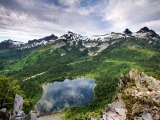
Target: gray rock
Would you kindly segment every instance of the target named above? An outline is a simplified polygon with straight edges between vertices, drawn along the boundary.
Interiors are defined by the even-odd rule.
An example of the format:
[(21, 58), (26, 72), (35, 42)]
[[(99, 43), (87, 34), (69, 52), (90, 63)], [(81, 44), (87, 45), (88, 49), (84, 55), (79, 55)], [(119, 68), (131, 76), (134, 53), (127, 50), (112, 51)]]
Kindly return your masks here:
[(2, 108), (0, 111), (0, 120), (8, 120), (8, 114), (6, 112), (6, 108)]
[(22, 110), (23, 106), (23, 98), (17, 94), (16, 94), (14, 102), (14, 108), (12, 108), (16, 111), (18, 111)]
[(35, 113), (33, 113), (32, 109), (29, 114), (29, 120), (37, 120), (37, 117)]
[(142, 117), (143, 120), (153, 120), (151, 113), (146, 113), (148, 114), (143, 114)]
[(23, 99), (20, 95), (16, 94), (14, 102), (13, 111), (10, 115), (9, 120), (24, 120), (25, 118), (25, 114), (22, 110), (23, 106)]
[[(123, 120), (127, 119), (126, 116), (126, 109), (123, 100), (131, 100), (132, 105), (134, 103), (135, 103), (132, 107), (132, 108), (129, 114), (131, 115), (132, 119), (137, 120), (160, 120), (160, 108), (156, 107), (155, 108), (155, 103), (158, 104), (160, 103), (160, 81), (143, 73), (141, 73), (137, 70), (132, 69), (129, 73), (128, 75), (121, 75), (119, 79), (119, 84), (118, 84), (120, 91), (121, 94), (124, 95), (123, 98), (116, 96), (113, 98), (112, 103), (108, 104), (109, 105), (105, 107), (105, 113), (102, 115), (103, 119), (110, 120)], [(134, 83), (136, 84), (132, 86), (129, 84)], [(142, 114), (142, 116), (140, 117), (138, 116)]]
[(6, 108), (2, 108), (0, 111), (5, 113), (6, 112)]
[(91, 118), (91, 120), (95, 120), (97, 119)]
[(123, 101), (124, 100), (121, 100), (113, 102), (110, 104), (109, 103), (107, 107), (109, 111), (107, 111), (107, 112), (103, 114), (103, 119), (106, 120), (125, 120), (126, 119), (126, 115), (127, 111), (125, 104)]

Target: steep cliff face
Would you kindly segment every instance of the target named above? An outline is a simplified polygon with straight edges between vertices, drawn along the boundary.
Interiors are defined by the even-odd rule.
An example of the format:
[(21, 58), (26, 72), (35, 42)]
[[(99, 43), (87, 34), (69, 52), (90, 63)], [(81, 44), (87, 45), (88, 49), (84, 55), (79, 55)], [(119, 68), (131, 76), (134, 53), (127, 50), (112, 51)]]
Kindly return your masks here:
[(119, 89), (119, 93), (118, 93), (114, 96), (113, 101), (112, 103), (107, 105), (105, 109), (103, 110), (103, 114), (102, 116), (104, 120), (160, 120), (160, 81), (154, 78), (143, 73), (141, 73), (137, 70), (132, 69), (129, 73), (128, 75), (121, 75), (119, 79), (119, 85), (118, 83)]

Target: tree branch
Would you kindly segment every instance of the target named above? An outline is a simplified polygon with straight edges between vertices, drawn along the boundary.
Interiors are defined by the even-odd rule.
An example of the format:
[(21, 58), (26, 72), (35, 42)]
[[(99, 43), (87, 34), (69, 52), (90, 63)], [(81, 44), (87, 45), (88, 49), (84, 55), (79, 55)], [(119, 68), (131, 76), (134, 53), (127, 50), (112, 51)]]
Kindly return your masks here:
[(5, 104), (6, 100), (6, 99), (10, 91), (10, 88), (8, 88), (7, 94), (5, 96), (3, 102), (3, 107), (6, 103)]
[(4, 106), (9, 106), (10, 108), (10, 105), (14, 104), (14, 102), (10, 103), (5, 103)]
[(5, 105), (9, 105), (15, 103), (13, 102), (9, 103), (5, 103)]

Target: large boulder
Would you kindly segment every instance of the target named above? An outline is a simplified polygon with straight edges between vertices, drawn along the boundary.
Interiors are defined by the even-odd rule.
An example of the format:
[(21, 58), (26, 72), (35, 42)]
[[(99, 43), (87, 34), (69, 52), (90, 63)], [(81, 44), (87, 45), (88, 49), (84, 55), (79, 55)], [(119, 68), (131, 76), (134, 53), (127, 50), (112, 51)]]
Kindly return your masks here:
[(6, 112), (6, 108), (2, 108), (0, 111), (0, 120), (8, 120), (8, 116)]
[(117, 94), (116, 96), (118, 96), (115, 98), (119, 98), (118, 99), (110, 104), (108, 104), (103, 112), (103, 115), (102, 116), (104, 120), (126, 120), (126, 115), (127, 111), (125, 103), (124, 103), (122, 99), (121, 101), (121, 94)]
[(37, 120), (37, 117), (35, 113), (31, 110), (29, 114), (29, 120)]
[(16, 94), (14, 102), (13, 110), (12, 111), (10, 114), (9, 120), (24, 120), (25, 118), (25, 114), (23, 110), (22, 111), (23, 105), (23, 99), (20, 95)]

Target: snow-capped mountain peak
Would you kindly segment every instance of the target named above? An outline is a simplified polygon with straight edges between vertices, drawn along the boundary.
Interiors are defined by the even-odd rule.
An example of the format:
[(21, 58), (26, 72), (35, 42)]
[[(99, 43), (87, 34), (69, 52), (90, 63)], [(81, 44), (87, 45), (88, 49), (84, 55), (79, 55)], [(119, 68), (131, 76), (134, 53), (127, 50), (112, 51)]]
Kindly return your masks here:
[(60, 40), (71, 45), (77, 45), (80, 40), (82, 44), (85, 47), (93, 47), (98, 46), (102, 42), (105, 47), (108, 46), (110, 44), (112, 44), (120, 41), (126, 39), (124, 38), (132, 37), (146, 39), (153, 41), (160, 41), (160, 37), (155, 31), (148, 29), (150, 28), (144, 27), (139, 30), (140, 31), (134, 32), (132, 33), (129, 29), (125, 29), (125, 31), (121, 33), (117, 33), (113, 32), (107, 34), (101, 35), (86, 36), (82, 36), (73, 32), (69, 31), (65, 34), (63, 35), (59, 38), (53, 34), (40, 39), (29, 40), (28, 43), (26, 43), (10, 40), (5, 40), (0, 43), (0, 49), (16, 48), (21, 49), (29, 48), (39, 46), (45, 45), (56, 40)]
[(150, 28), (144, 27), (142, 28), (134, 34), (136, 37), (145, 38), (149, 37), (150, 38), (156, 39), (160, 39), (160, 36), (153, 30), (148, 29)]
[(124, 35), (120, 33), (115, 33), (113, 32), (108, 34), (102, 35), (95, 35), (88, 37), (90, 36), (82, 36), (78, 34), (74, 33), (70, 31), (68, 31), (68, 33), (61, 36), (60, 39), (64, 39), (69, 41), (70, 40), (75, 41), (79, 40), (86, 41), (110, 41), (111, 39), (115, 39), (124, 38)]
[(22, 49), (34, 47), (41, 46), (51, 42), (57, 39), (58, 39), (58, 37), (52, 34), (52, 35), (39, 39), (30, 40), (26, 43), (18, 41), (14, 41), (9, 39), (10, 40), (5, 40), (0, 43), (0, 49), (2, 49), (15, 48)]

